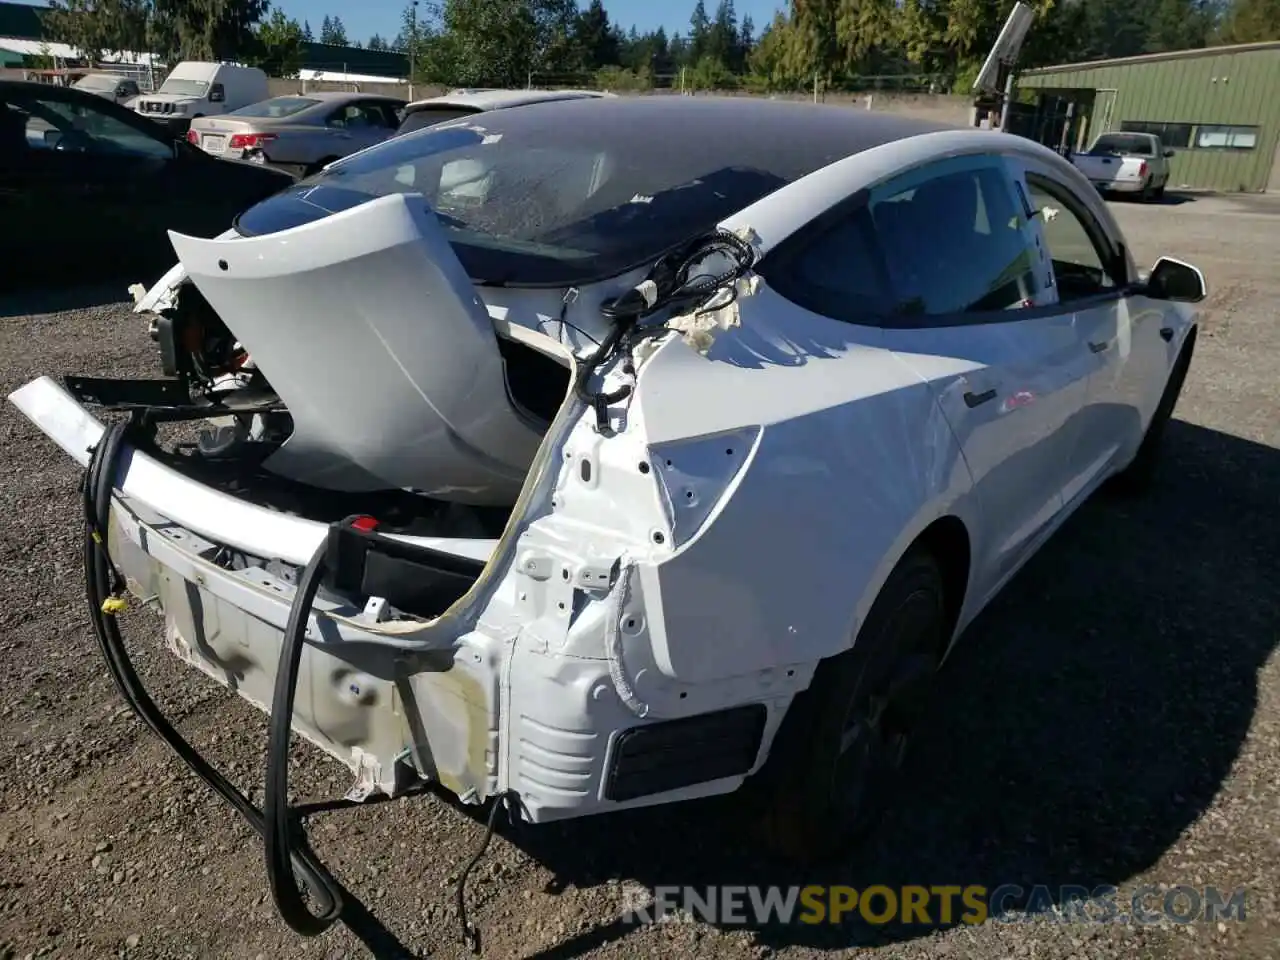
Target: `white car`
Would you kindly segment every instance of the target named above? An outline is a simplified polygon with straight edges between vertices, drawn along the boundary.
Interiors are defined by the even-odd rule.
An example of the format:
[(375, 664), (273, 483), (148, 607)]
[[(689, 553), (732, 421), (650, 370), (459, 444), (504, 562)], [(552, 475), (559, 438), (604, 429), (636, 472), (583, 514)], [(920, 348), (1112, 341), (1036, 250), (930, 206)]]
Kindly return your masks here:
[(397, 134), (405, 134), (429, 126), (494, 110), (539, 103), (550, 103), (568, 100), (612, 97), (616, 95), (594, 90), (471, 89), (461, 88), (436, 97), (411, 102), (405, 106)]
[[(743, 98), (587, 99), (507, 109), (391, 139), (245, 211), (232, 234), (213, 240), (170, 234), (181, 264), (138, 305), (156, 313), (171, 382), (37, 378), (10, 399), (88, 473), (85, 509), (109, 553), (88, 540), (87, 567), (102, 646), (129, 700), (173, 743), (130, 677), (111, 617), (126, 587), (162, 612), (167, 647), (273, 715), (265, 813), (241, 806), (265, 834), (275, 902), (298, 931), (321, 930), (337, 910), (318, 866), (297, 862), (329, 910), (304, 916), (290, 871), (285, 754), (290, 725), (353, 770), (357, 798), (434, 780), (470, 804), (501, 798), (525, 820), (540, 823), (744, 790), (777, 846), (805, 856), (834, 852), (874, 822), (934, 673), (966, 626), (1089, 495), (1111, 477), (1138, 488), (1150, 475), (1194, 349), (1204, 279), (1194, 267), (1165, 257), (1141, 277), (1115, 220), (1087, 180), (1058, 154), (1022, 137), (833, 107)], [(196, 453), (175, 453), (154, 440), (152, 419), (223, 417)], [(134, 410), (134, 426), (105, 428), (92, 407)]]

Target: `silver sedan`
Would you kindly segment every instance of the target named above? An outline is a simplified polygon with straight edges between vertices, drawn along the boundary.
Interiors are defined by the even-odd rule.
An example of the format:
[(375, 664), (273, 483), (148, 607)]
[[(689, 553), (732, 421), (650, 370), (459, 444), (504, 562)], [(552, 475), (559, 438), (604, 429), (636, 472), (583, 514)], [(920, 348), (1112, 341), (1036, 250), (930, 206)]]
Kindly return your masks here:
[(393, 135), (399, 126), (404, 100), (379, 95), (342, 92), (321, 92), (274, 97), (222, 115), (193, 119), (186, 139), (213, 156), (262, 162), (304, 176), (335, 160), (373, 145)]

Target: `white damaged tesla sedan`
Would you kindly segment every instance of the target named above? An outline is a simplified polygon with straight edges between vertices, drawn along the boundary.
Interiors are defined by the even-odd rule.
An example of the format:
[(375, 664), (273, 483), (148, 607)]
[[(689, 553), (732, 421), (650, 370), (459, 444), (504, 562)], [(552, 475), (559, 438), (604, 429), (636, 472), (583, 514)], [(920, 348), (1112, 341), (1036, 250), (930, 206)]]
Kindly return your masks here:
[[(1015, 136), (826, 106), (744, 98), (593, 98), (513, 108), (413, 132), (352, 156), (249, 209), (216, 240), (170, 234), (180, 264), (137, 307), (154, 320), (167, 378), (144, 381), (40, 377), (9, 399), (70, 457), (85, 466), (86, 574), (97, 636), (119, 687), (143, 718), (262, 830), (275, 900), (297, 930), (315, 933), (338, 908), (303, 917), (291, 869), (323, 894), (325, 876), (288, 829), (285, 752), (291, 727), (352, 769), (357, 799), (427, 781), (535, 824), (742, 790), (779, 847), (801, 855), (835, 851), (874, 821), (935, 673), (960, 633), (1078, 506), (1108, 479), (1136, 490), (1149, 479), (1191, 358), (1206, 283), (1196, 267), (1165, 257), (1141, 274), (1115, 221), (1086, 178), (1052, 150)], [(167, 647), (272, 715), (265, 809), (254, 808), (169, 729), (133, 675), (114, 620), (128, 592), (162, 613)], [(177, 447), (160, 439), (168, 420), (208, 420), (199, 443)]]

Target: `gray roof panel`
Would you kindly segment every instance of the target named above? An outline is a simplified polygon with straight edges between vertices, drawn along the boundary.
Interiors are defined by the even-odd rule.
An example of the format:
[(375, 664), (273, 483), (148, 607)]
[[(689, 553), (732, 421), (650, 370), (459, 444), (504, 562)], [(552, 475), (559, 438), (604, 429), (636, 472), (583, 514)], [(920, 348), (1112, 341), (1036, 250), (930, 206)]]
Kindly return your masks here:
[(897, 115), (845, 106), (743, 97), (652, 95), (557, 101), (533, 106), (516, 106), (474, 117), (471, 121), (495, 133), (511, 133), (519, 140), (538, 129), (535, 139), (589, 147), (607, 142), (621, 154), (635, 158), (652, 156), (654, 163), (689, 166), (753, 168), (790, 182), (841, 158), (898, 140), (954, 127)]

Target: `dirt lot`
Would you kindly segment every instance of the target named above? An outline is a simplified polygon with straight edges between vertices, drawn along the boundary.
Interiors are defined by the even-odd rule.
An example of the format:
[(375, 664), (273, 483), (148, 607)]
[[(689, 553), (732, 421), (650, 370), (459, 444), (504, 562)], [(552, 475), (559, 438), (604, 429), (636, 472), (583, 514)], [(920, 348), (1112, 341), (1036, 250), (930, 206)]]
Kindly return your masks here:
[[(980, 621), (953, 662), (934, 730), (911, 758), (916, 788), (863, 858), (827, 877), (801, 876), (754, 856), (722, 802), (611, 818), (497, 838), (475, 877), (469, 898), (492, 957), (654, 956), (814, 957), (842, 951), (884, 958), (1273, 957), (1280, 927), (1274, 895), (1280, 871), (1280, 665), (1274, 653), (1280, 622), (1280, 329), (1277, 324), (1280, 199), (1201, 198), (1160, 206), (1114, 205), (1142, 263), (1165, 251), (1200, 264), (1213, 289), (1195, 364), (1169, 437), (1167, 470), (1152, 497), (1132, 504), (1101, 498), (1083, 510)], [(273, 916), (257, 838), (134, 721), (113, 693), (90, 640), (81, 592), (77, 471), (6, 404), (0, 416), (5, 455), (0, 465), (0, 661), (12, 683), (0, 708), (0, 956), (267, 958), (462, 955), (452, 911), (452, 881), (482, 835), (482, 826), (439, 798), (426, 796), (322, 815), (311, 824), (314, 844), (367, 910), (317, 941), (299, 941)], [(1112, 885), (1127, 893), (1145, 884), (1248, 887), (1246, 921), (1155, 926), (1024, 923), (941, 929), (779, 927), (754, 933), (691, 923), (638, 928), (620, 922), (621, 884), (801, 883)], [(0, 315), (0, 389), (47, 372), (154, 375), (153, 345), (123, 304), (40, 313), (10, 301)], [(158, 651), (156, 624), (143, 613), (129, 623), (144, 673), (195, 742), (248, 787), (260, 785), (265, 726), (258, 714)], [(343, 793), (346, 773), (311, 752), (295, 778), (300, 793), (321, 799)]]

